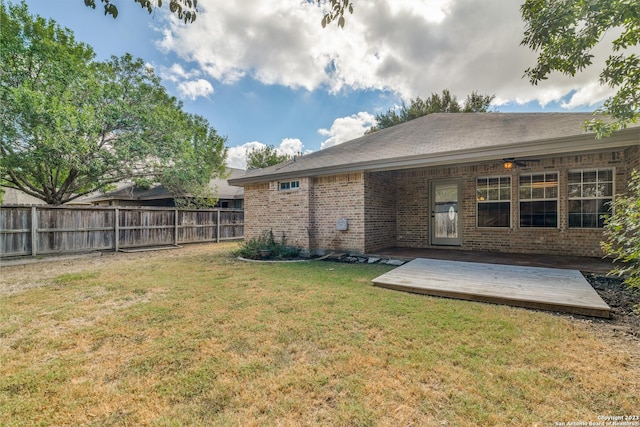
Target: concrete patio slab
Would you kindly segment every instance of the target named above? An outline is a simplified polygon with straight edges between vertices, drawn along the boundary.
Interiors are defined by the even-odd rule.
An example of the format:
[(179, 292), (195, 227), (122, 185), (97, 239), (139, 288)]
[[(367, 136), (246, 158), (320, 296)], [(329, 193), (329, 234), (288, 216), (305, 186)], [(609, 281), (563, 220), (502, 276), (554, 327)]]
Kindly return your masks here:
[(598, 317), (608, 318), (610, 308), (577, 270), (483, 263), (417, 258), (373, 280), (374, 286), (429, 295), (555, 311)]

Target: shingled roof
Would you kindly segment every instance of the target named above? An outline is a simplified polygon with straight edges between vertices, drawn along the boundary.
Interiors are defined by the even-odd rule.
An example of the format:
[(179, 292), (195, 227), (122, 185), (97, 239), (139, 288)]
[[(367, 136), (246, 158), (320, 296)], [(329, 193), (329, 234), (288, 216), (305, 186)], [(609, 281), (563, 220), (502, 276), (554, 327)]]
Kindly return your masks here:
[(474, 162), (514, 157), (540, 156), (601, 149), (638, 143), (640, 128), (635, 125), (613, 137), (599, 140), (583, 130), (584, 123), (594, 117), (589, 113), (435, 113), (395, 126), (267, 168), (247, 171), (243, 176), (229, 180), (231, 185), (241, 185), (272, 180), (306, 176), (317, 176), (358, 171), (377, 171)]

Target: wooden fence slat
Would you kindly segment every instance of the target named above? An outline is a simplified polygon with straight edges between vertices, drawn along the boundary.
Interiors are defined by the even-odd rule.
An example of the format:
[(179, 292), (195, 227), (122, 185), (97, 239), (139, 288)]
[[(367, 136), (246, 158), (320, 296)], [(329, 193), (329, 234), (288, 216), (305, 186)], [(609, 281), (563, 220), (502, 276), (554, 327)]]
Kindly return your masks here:
[(119, 226), (119, 208), (115, 208), (113, 212), (114, 234), (114, 250), (115, 252), (119, 251), (119, 233), (120, 235)]
[(175, 245), (182, 243), (206, 242), (241, 239), (244, 231), (244, 214), (243, 210), (220, 209), (198, 210), (184, 210), (172, 208), (138, 207), (75, 207), (42, 205), (32, 206), (6, 205), (0, 211), (0, 258), (14, 256), (76, 252), (84, 252), (98, 250), (119, 250), (123, 248)]
[(37, 216), (37, 208), (32, 206), (31, 213), (31, 255), (36, 257), (37, 253), (37, 227), (38, 223)]
[(220, 238), (220, 211), (218, 211), (217, 214), (217, 218), (216, 225), (217, 223), (216, 236), (216, 242), (219, 242)]
[(174, 209), (174, 245), (178, 246), (179, 236), (179, 220), (178, 209)]

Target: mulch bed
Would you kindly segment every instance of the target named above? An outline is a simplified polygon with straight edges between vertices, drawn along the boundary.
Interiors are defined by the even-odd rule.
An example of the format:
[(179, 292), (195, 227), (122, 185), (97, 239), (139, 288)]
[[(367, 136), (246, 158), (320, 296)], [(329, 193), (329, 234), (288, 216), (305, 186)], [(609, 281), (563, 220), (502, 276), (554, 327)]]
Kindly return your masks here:
[(584, 276), (600, 296), (611, 308), (611, 318), (602, 322), (608, 323), (612, 327), (614, 332), (640, 339), (640, 288), (631, 288), (623, 283), (623, 280), (619, 278), (585, 273)]

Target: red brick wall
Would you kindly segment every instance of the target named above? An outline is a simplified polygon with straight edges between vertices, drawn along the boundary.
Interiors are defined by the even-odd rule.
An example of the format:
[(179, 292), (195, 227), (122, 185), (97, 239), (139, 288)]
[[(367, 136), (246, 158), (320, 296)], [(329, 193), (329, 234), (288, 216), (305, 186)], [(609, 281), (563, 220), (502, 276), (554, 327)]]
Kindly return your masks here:
[(366, 253), (372, 253), (377, 250), (389, 247), (394, 246), (397, 238), (397, 221), (396, 206), (398, 205), (396, 194), (396, 180), (394, 172), (377, 172), (375, 173), (366, 173), (364, 186), (365, 202), (364, 216), (366, 225), (364, 249)]
[[(466, 249), (505, 252), (564, 254), (587, 256), (602, 256), (599, 244), (602, 237), (602, 231), (598, 229), (583, 229), (567, 228), (567, 174), (570, 169), (609, 167), (615, 167), (616, 175), (616, 193), (624, 192), (627, 172), (624, 153), (618, 152), (564, 157), (544, 160), (539, 163), (531, 163), (525, 167), (516, 167), (510, 172), (505, 171), (501, 164), (495, 162), (487, 164), (435, 169), (423, 169), (397, 172), (398, 230), (397, 246), (412, 247), (429, 247), (429, 184), (431, 180), (456, 178), (461, 180), (462, 192), (462, 244), (458, 249)], [(518, 206), (518, 175), (522, 173), (543, 172), (541, 171), (559, 172), (559, 228), (520, 228)], [(510, 175), (512, 184), (511, 216), (512, 223), (510, 228), (476, 228), (476, 177)]]
[(263, 183), (245, 186), (245, 240), (259, 236), (261, 232), (272, 230), (278, 240), (284, 231), (288, 244), (309, 251), (309, 236), (307, 228), (310, 220), (309, 216), (310, 192), (310, 178), (299, 178), (300, 188), (291, 190), (280, 191), (278, 182)]
[[(311, 245), (312, 251), (318, 250), (322, 253), (329, 251), (339, 251), (362, 252), (364, 247), (364, 174), (360, 172), (333, 176), (319, 177), (313, 178), (313, 189), (311, 195), (311, 210), (310, 215)], [(348, 220), (348, 230), (339, 232), (336, 228), (337, 221), (342, 218)]]
[[(290, 243), (314, 253), (341, 251), (372, 253), (386, 247), (430, 247), (429, 236), (430, 209), (429, 188), (431, 181), (441, 179), (460, 179), (462, 191), (462, 245), (453, 249), (506, 252), (561, 254), (587, 256), (601, 256), (599, 243), (603, 232), (598, 229), (576, 229), (567, 227), (567, 171), (573, 169), (615, 167), (616, 194), (626, 192), (626, 181), (632, 167), (640, 168), (640, 148), (633, 147), (624, 151), (553, 158), (505, 171), (499, 161), (474, 165), (369, 173), (363, 172), (311, 178), (300, 178), (300, 190), (279, 191), (277, 182), (245, 186), (245, 238), (251, 238), (270, 228), (279, 237), (284, 230)], [(544, 171), (559, 172), (559, 228), (520, 228), (518, 206), (518, 174)], [(476, 178), (481, 177), (507, 175), (512, 176), (511, 228), (476, 228)], [(348, 219), (349, 227), (347, 231), (336, 231), (336, 224), (339, 218)]]

